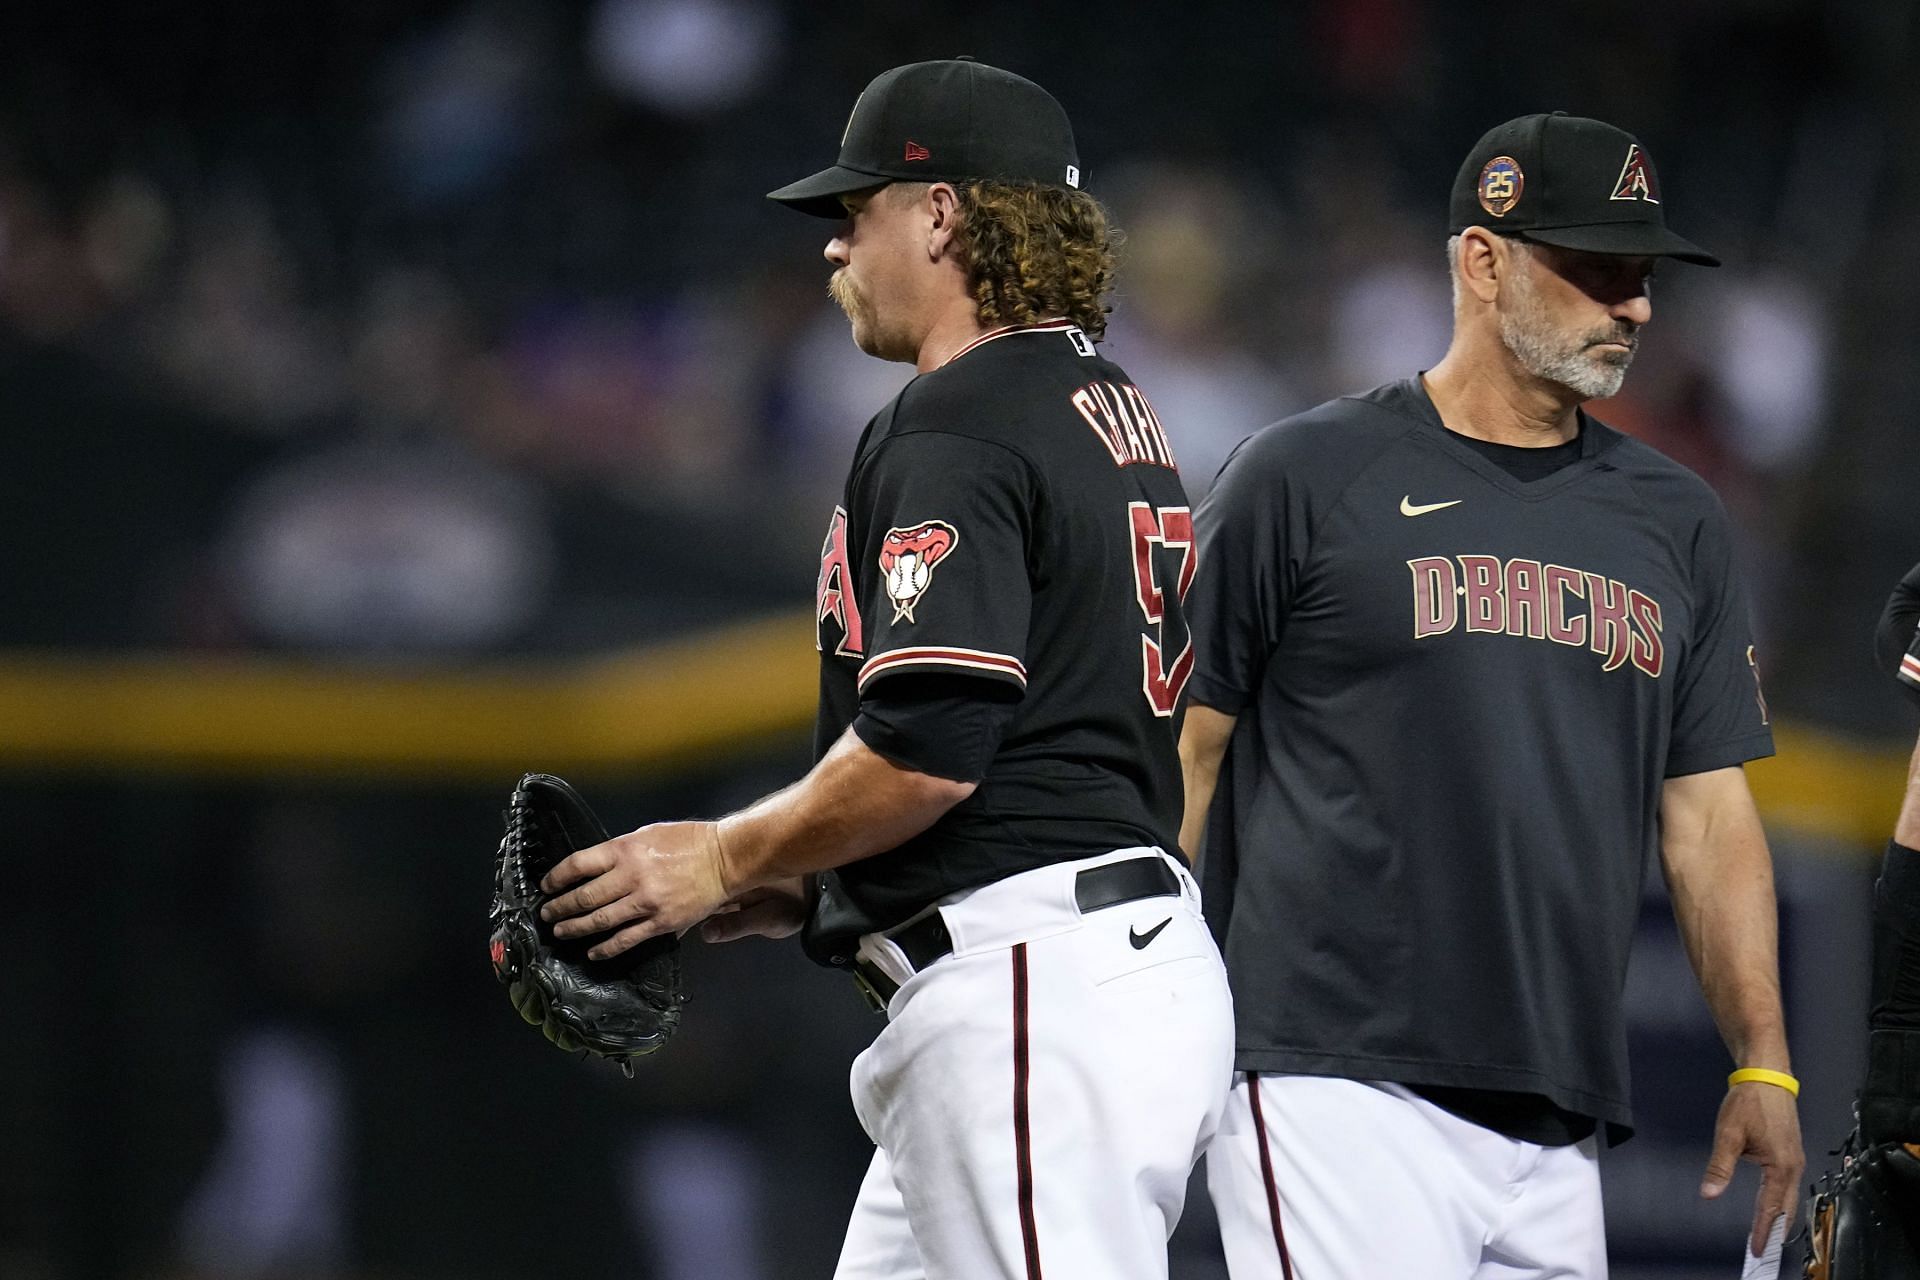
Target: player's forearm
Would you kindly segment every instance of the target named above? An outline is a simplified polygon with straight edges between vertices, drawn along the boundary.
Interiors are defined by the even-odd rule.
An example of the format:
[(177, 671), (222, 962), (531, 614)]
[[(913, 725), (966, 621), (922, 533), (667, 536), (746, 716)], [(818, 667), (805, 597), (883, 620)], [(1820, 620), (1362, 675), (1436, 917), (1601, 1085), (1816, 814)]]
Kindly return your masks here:
[(1920, 849), (1920, 743), (1916, 743), (1916, 747), (1910, 762), (1908, 778), (1902, 805), (1893, 835), (1894, 841), (1909, 849)]
[(1737, 768), (1668, 781), (1662, 803), (1662, 859), (1680, 931), (1712, 1014), (1737, 1065), (1791, 1070), (1780, 993), (1777, 948), (1777, 907), (1770, 854), (1742, 772)]
[[(1675, 910), (1707, 1004), (1736, 1065), (1786, 1071), (1791, 1066), (1778, 975), (1776, 905), (1770, 873), (1730, 867), (1697, 890), (1675, 894)], [(1727, 859), (1736, 863), (1752, 862), (1750, 852)], [(1757, 850), (1765, 858), (1764, 843)]]
[(1237, 718), (1198, 703), (1189, 703), (1178, 748), (1182, 769), (1185, 807), (1179, 837), (1181, 847), (1190, 861), (1197, 861), (1211, 803), (1217, 786), (1219, 772)]
[(923, 831), (974, 791), (974, 784), (947, 780), (901, 767), (874, 752), (848, 730), (809, 773), (794, 784), (717, 823), (726, 877), (732, 892), (839, 866), (895, 847)]

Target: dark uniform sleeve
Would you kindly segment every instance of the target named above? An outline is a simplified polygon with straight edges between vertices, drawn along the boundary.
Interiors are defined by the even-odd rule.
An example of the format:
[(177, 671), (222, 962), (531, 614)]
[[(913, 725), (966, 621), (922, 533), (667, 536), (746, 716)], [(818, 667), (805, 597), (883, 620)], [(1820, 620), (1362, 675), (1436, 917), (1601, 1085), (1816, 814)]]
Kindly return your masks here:
[(862, 699), (851, 729), (870, 749), (903, 768), (955, 781), (977, 783), (984, 779), (1019, 706), (1020, 692), (1001, 682), (961, 676), (915, 674), (874, 681)]
[(1237, 714), (1251, 701), (1280, 638), (1308, 543), (1307, 515), (1287, 469), (1288, 429), (1283, 426), (1269, 428), (1245, 440), (1232, 454), (1194, 516), (1199, 550), (1198, 568), (1186, 602), (1196, 646), (1196, 661), (1188, 692), (1193, 700), (1229, 714)]
[(1672, 729), (1664, 776), (1674, 777), (1724, 768), (1772, 755), (1774, 750), (1759, 674), (1746, 593), (1734, 563), (1728, 519), (1715, 499), (1695, 531), (1692, 550), (1695, 631), (1677, 676)]
[(1875, 642), (1876, 656), (1882, 668), (1895, 679), (1910, 698), (1920, 701), (1920, 564), (1916, 564), (1894, 589), (1876, 630)]
[(1027, 683), (1026, 652), (1031, 603), (1027, 548), (1038, 483), (1025, 459), (998, 445), (961, 435), (914, 431), (888, 440), (863, 468), (854, 495), (855, 555), (862, 616), (868, 620), (868, 644), (857, 682), (863, 699), (876, 683), (901, 673), (945, 673), (993, 681), (1023, 692)]

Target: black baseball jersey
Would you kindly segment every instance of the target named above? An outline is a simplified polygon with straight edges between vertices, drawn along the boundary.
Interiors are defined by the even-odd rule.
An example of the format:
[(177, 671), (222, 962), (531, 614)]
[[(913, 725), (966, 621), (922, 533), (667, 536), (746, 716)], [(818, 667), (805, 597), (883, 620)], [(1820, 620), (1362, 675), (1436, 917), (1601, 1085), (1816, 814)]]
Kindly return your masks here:
[(1202, 563), (1189, 605), (1198, 642), (1191, 697), (1239, 717), (1209, 823), (1202, 887), (1234, 981), (1240, 1068), (1542, 1095), (1559, 1107), (1621, 1126), (1630, 1124), (1622, 992), (1644, 875), (1656, 845), (1662, 781), (1772, 754), (1747, 615), (1723, 510), (1706, 483), (1666, 457), (1582, 414), (1578, 459), (1542, 479), (1521, 481), (1444, 427), (1418, 378), (1329, 403), (1258, 433), (1236, 451), (1197, 514)]
[(895, 924), (939, 897), (1045, 864), (1141, 844), (1174, 849), (1183, 797), (1171, 717), (1193, 658), (1180, 602), (1196, 568), (1192, 518), (1164, 431), (1146, 397), (1073, 324), (1055, 322), (985, 333), (939, 368), (915, 378), (867, 427), (823, 546), (816, 597), (822, 673), (815, 748), (822, 755), (856, 718), (862, 698), (904, 673), (945, 673), (982, 681), (981, 696), (1017, 697), (1019, 705), (975, 793), (906, 845), (841, 868), (818, 883), (809, 952), (822, 959), (822, 911), (850, 904), (859, 923), (824, 926), (843, 945), (849, 931)]

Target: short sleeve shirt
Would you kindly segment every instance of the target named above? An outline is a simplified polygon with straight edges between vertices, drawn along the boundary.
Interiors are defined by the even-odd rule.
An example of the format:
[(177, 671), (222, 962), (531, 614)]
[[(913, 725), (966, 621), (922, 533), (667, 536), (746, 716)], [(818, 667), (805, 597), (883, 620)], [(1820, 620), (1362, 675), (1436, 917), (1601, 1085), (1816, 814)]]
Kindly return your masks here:
[(1417, 378), (1324, 405), (1252, 436), (1232, 457), (1196, 517), (1202, 562), (1189, 605), (1198, 642), (1191, 697), (1239, 718), (1210, 816), (1202, 887), (1234, 981), (1241, 1067), (1532, 1094), (1618, 1126), (1630, 1123), (1622, 998), (1628, 953), (1666, 778), (1736, 765), (1772, 752), (1747, 610), (1724, 511), (1706, 484), (1674, 462), (1583, 414), (1579, 459), (1540, 480), (1520, 481), (1446, 429)]

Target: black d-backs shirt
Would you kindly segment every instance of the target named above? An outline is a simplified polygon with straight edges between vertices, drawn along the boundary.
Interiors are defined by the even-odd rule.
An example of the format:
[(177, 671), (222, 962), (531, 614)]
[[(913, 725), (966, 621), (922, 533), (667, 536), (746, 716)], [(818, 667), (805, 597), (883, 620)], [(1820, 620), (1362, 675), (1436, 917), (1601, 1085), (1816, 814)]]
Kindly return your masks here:
[(1193, 660), (1180, 600), (1196, 569), (1192, 518), (1164, 430), (1146, 399), (1077, 326), (1055, 322), (993, 331), (911, 383), (868, 425), (823, 546), (817, 596), (822, 675), (815, 750), (822, 755), (855, 719), (863, 698), (900, 673), (944, 673), (982, 681), (981, 697), (1017, 697), (1018, 707), (975, 793), (907, 844), (817, 878), (806, 949), (818, 960), (846, 954), (857, 932), (896, 924), (939, 897), (1039, 866), (1139, 844), (1175, 849), (1183, 795), (1171, 718)]
[(1320, 406), (1254, 435), (1235, 452), (1197, 515), (1202, 561), (1189, 604), (1198, 645), (1191, 697), (1239, 718), (1210, 817), (1201, 884), (1234, 981), (1240, 1068), (1544, 1096), (1558, 1108), (1630, 1126), (1622, 992), (1664, 780), (1772, 754), (1747, 615), (1722, 507), (1703, 481), (1655, 451), (1582, 414), (1578, 459), (1543, 478), (1523, 482), (1445, 428), (1417, 378)]

